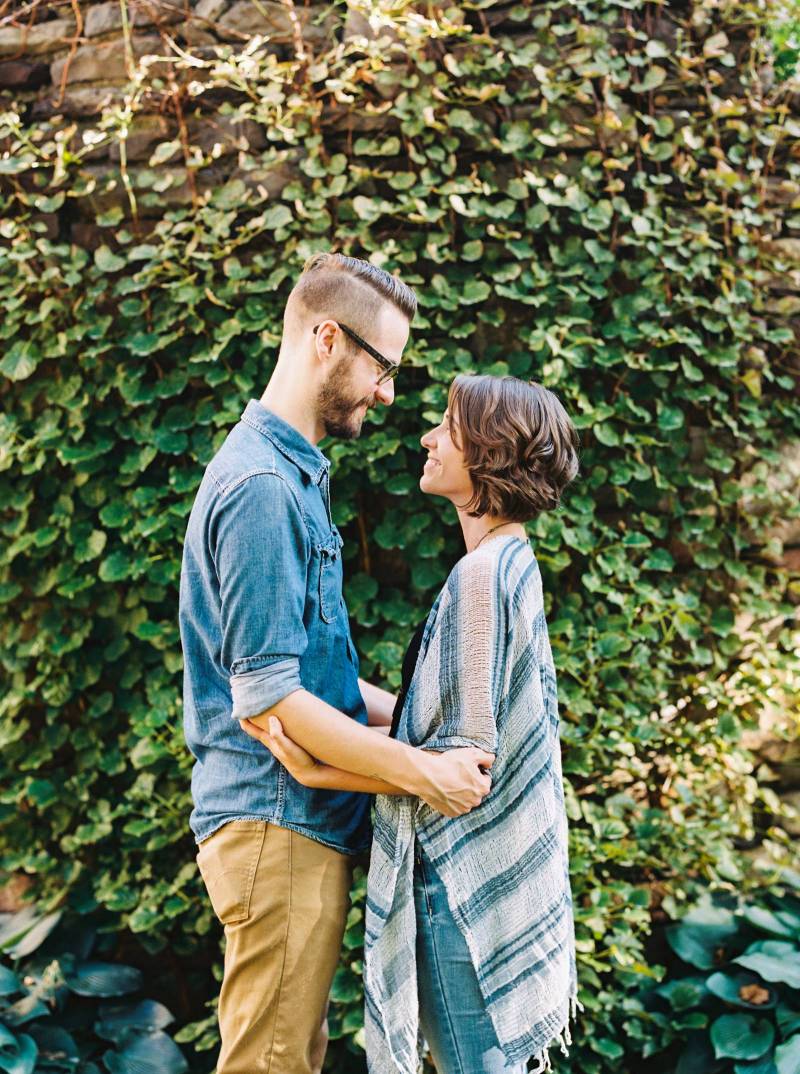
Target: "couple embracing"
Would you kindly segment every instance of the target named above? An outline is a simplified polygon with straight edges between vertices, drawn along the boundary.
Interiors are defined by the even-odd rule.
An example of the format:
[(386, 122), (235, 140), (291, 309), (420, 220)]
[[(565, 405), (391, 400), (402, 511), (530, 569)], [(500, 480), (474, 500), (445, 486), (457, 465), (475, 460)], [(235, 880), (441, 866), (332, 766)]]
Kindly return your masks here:
[(425, 1038), (439, 1074), (523, 1074), (530, 1057), (549, 1070), (549, 1046), (569, 1044), (577, 990), (555, 679), (538, 568), (523, 523), (558, 505), (561, 490), (577, 473), (576, 433), (557, 398), (539, 385), (505, 377), (457, 376), (441, 423), (421, 437), (428, 455), (419, 488), (455, 505), (466, 549), (408, 646), (399, 697), (361, 679), (342, 593), (342, 540), (332, 519), (328, 461), (316, 446), (323, 437), (357, 438), (368, 408), (389, 405), (417, 303), (411, 288), (370, 263), (338, 254), (317, 254), (307, 263), (288, 299), (278, 363), (260, 401), (251, 401), (206, 470), (187, 526), (181, 579), (180, 622), (185, 665), (184, 714), (186, 740), (194, 756), (192, 825), (202, 877), (227, 939), (219, 1006), (221, 1045), (217, 1074), (311, 1074), (322, 1069), (327, 1042), (327, 1003), (345, 926), (354, 859), (370, 849), (364, 976), (367, 1058), (370, 1074), (417, 1074), (420, 1038)]

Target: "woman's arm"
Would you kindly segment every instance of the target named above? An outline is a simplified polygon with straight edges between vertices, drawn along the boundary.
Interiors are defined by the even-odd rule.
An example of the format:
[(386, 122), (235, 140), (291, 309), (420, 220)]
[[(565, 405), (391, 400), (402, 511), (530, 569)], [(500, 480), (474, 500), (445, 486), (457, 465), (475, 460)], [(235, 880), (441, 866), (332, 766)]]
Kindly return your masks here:
[(394, 709), (397, 700), (396, 696), (359, 678), (358, 683), (368, 714), (368, 726), (376, 728), (390, 728)]
[(284, 733), (280, 720), (276, 717), (269, 717), (269, 730), (265, 730), (249, 720), (242, 721), (241, 725), (248, 734), (262, 743), (300, 784), (317, 789), (340, 790), (376, 794), (407, 795), (408, 791), (382, 780), (349, 772), (327, 765), (317, 763), (313, 757)]

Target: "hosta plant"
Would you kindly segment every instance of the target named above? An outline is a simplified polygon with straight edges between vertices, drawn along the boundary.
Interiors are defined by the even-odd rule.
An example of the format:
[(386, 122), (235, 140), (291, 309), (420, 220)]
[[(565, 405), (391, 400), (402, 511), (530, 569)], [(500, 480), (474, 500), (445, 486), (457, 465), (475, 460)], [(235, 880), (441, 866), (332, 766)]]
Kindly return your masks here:
[(174, 1019), (164, 1005), (140, 996), (144, 978), (138, 968), (91, 958), (97, 934), (84, 923), (71, 928), (58, 911), (41, 915), (32, 906), (17, 913), (0, 915), (0, 1070), (6, 1074), (40, 1074), (60, 1072), (74, 1074), (182, 1074), (189, 1069), (185, 1057), (164, 1030)]
[(647, 996), (654, 1020), (664, 1031), (663, 1043), (676, 1045), (675, 1074), (800, 1074), (800, 885), (788, 870), (783, 876), (787, 884), (746, 897), (724, 894), (707, 895), (678, 922), (667, 927), (667, 939), (678, 960), (672, 973)]

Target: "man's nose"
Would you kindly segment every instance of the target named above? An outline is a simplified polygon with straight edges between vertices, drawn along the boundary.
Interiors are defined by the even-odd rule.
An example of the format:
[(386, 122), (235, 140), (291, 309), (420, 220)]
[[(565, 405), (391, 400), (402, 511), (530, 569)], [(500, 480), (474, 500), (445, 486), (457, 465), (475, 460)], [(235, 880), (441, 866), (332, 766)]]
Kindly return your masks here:
[(378, 386), (376, 390), (376, 397), (382, 404), (387, 406), (393, 404), (395, 393), (393, 379), (389, 379)]

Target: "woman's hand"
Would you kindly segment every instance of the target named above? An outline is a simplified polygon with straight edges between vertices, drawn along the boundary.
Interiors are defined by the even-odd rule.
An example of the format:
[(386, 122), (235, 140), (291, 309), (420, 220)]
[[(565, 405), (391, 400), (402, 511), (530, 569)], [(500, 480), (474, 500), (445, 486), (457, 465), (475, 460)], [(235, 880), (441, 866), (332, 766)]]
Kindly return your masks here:
[(314, 758), (284, 733), (280, 720), (273, 715), (269, 720), (269, 732), (263, 729), (248, 719), (239, 722), (247, 734), (261, 742), (286, 769), (295, 780), (304, 786), (311, 787), (319, 786), (320, 767)]

